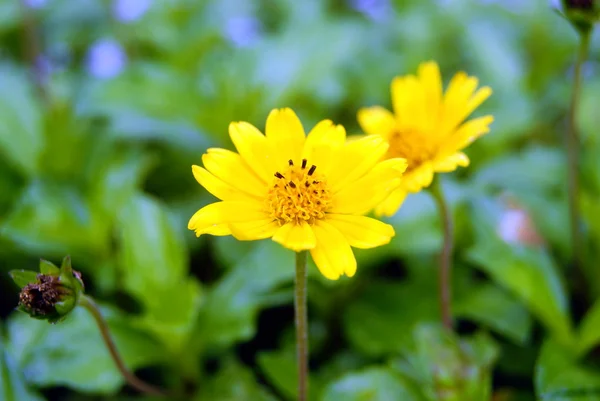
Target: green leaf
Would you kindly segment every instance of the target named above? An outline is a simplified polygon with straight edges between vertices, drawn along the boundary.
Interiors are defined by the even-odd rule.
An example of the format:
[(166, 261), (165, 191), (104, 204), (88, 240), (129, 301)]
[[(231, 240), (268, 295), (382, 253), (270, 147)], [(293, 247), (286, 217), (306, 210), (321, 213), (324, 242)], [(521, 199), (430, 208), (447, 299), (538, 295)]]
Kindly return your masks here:
[(37, 281), (37, 277), (38, 273), (33, 271), (23, 270), (13, 270), (8, 273), (18, 287), (22, 288), (29, 284)]
[(194, 401), (239, 401), (243, 400), (262, 401), (276, 401), (276, 399), (258, 384), (258, 380), (253, 375), (251, 371), (233, 360), (228, 359), (223, 362), (225, 366), (213, 377), (203, 383), (203, 387), (198, 392), (198, 394)]
[[(15, 203), (15, 207), (7, 214), (6, 219), (0, 227), (0, 235), (4, 236), (22, 248), (36, 254), (64, 255), (77, 252), (97, 254), (104, 254), (108, 252), (109, 240), (109, 222), (99, 213), (99, 209), (93, 207), (79, 189), (69, 184), (52, 182), (51, 180), (37, 180), (32, 182), (22, 193)], [(32, 231), (31, 227), (37, 228)]]
[(39, 158), (44, 145), (42, 134), (41, 117), (40, 107), (36, 99), (34, 89), (24, 72), (4, 65), (0, 67), (0, 125), (0, 155), (8, 160), (15, 167), (26, 176), (33, 176), (38, 170)]
[(421, 324), (413, 331), (414, 345), (404, 351), (404, 358), (392, 362), (392, 366), (407, 377), (411, 377), (413, 381), (429, 399), (447, 401), (480, 400), (489, 400), (492, 388), (491, 378), (493, 365), (497, 358), (498, 350), (494, 342), (486, 334), (477, 334), (469, 338), (461, 338), (437, 324)]
[[(65, 321), (57, 325), (51, 325), (46, 322), (32, 319), (22, 314), (13, 315), (9, 321), (7, 345), (11, 354), (17, 356), (19, 368), (35, 385), (43, 387), (63, 385), (82, 392), (92, 392), (106, 394), (115, 394), (124, 383), (124, 379), (117, 369), (103, 341), (99, 330), (90, 314), (82, 308), (76, 308)], [(103, 308), (103, 312), (118, 350), (128, 368), (132, 370), (164, 361), (163, 348), (145, 333), (134, 327), (130, 318), (115, 311)]]
[(200, 304), (200, 285), (193, 279), (187, 277), (188, 257), (182, 235), (183, 228), (175, 229), (163, 204), (144, 195), (135, 195), (120, 213), (121, 264), (124, 275), (124, 287), (144, 305), (145, 313), (141, 323), (154, 330), (173, 351), (180, 351), (195, 324)]
[(417, 324), (424, 320), (434, 320), (439, 318), (438, 302), (435, 284), (431, 281), (425, 282), (410, 281), (402, 284), (395, 283), (379, 282), (371, 283), (362, 295), (349, 304), (342, 316), (344, 331), (350, 342), (357, 350), (371, 356), (381, 356), (391, 352), (398, 352), (405, 348), (412, 340), (412, 331)]
[(328, 385), (323, 394), (322, 401), (336, 401), (340, 400), (349, 401), (387, 401), (392, 400), (415, 401), (420, 401), (424, 399), (415, 391), (410, 386), (398, 373), (390, 369), (382, 367), (373, 367), (357, 372), (348, 373), (332, 383)]
[[(298, 381), (297, 360), (294, 348), (271, 352), (263, 352), (258, 355), (258, 364), (261, 370), (266, 377), (269, 383), (271, 383), (286, 400), (295, 400), (297, 397)], [(309, 378), (309, 390), (308, 399), (317, 399), (321, 390), (316, 381)]]
[(51, 262), (43, 259), (40, 259), (39, 268), (40, 273), (46, 275), (54, 275), (56, 276), (60, 274), (60, 269), (55, 265)]
[(22, 373), (14, 359), (7, 350), (1, 337), (0, 338), (0, 399), (3, 401), (42, 401), (43, 398), (28, 388)]
[(294, 253), (271, 241), (262, 241), (254, 246), (251, 252), (242, 259), (210, 290), (206, 297), (195, 334), (198, 342), (208, 349), (215, 347), (226, 347), (237, 341), (248, 339), (254, 334), (256, 314), (261, 306), (268, 301), (268, 295), (279, 284), (292, 281), (294, 274)]
[(498, 283), (509, 290), (525, 303), (531, 312), (535, 316), (562, 342), (569, 344), (574, 341), (568, 307), (566, 294), (561, 277), (558, 272), (558, 268), (545, 250), (541, 248), (523, 247), (506, 243), (500, 239), (496, 233), (495, 228), (500, 215), (499, 208), (489, 201), (481, 200), (473, 206), (473, 221), (477, 221), (476, 230), (476, 243), (468, 252), (468, 258), (488, 274)]
[(543, 400), (551, 400), (596, 401), (600, 400), (600, 372), (584, 366), (578, 362), (576, 353), (570, 348), (565, 347), (555, 340), (549, 339), (544, 342), (535, 369), (535, 384), (536, 394)]
[(589, 351), (595, 346), (600, 343), (600, 300), (597, 300), (584, 317), (579, 328), (577, 346), (579, 355), (583, 355)]
[(486, 326), (507, 337), (518, 344), (523, 344), (528, 341), (531, 331), (532, 325), (532, 321), (528, 312), (520, 302), (511, 296), (504, 290), (488, 283), (474, 288), (472, 288), (460, 297), (458, 302), (454, 306), (454, 314), (458, 317), (472, 320)]

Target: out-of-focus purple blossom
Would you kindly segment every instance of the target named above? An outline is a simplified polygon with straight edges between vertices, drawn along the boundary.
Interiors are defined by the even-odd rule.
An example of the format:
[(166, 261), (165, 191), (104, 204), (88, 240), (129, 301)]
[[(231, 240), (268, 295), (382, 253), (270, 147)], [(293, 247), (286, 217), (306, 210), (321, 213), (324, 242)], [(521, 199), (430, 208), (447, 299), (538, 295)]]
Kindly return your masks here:
[(381, 21), (385, 19), (390, 15), (392, 11), (392, 7), (389, 0), (350, 0), (350, 6), (354, 9), (360, 12), (369, 18), (375, 21)]
[(121, 44), (115, 40), (111, 39), (100, 39), (93, 44), (88, 51), (86, 61), (88, 72), (92, 75), (98, 78), (106, 79), (114, 77), (121, 73), (127, 62), (127, 56)]
[(133, 22), (141, 18), (149, 9), (151, 4), (151, 0), (114, 0), (112, 4), (112, 8), (113, 14), (117, 20), (126, 23)]
[(253, 17), (233, 17), (228, 19), (225, 25), (224, 33), (228, 40), (238, 47), (248, 47), (256, 43), (260, 38), (262, 29), (260, 21)]
[(28, 7), (34, 9), (38, 9), (42, 8), (47, 4), (48, 0), (24, 0), (24, 4)]

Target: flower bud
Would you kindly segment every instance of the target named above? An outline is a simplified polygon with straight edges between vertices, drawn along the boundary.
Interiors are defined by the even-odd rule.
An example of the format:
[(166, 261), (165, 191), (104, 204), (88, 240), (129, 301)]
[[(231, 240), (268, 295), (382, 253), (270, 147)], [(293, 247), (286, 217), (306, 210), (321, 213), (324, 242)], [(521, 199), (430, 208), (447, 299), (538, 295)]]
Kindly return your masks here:
[(590, 31), (594, 23), (600, 22), (600, 0), (561, 0), (561, 12), (579, 31), (584, 32)]
[(51, 323), (55, 323), (63, 319), (75, 308), (84, 289), (80, 273), (72, 270), (70, 256), (63, 259), (60, 269), (50, 262), (44, 260), (40, 260), (40, 273), (22, 270), (14, 270), (9, 273), (17, 285), (21, 286), (21, 291), (19, 295), (19, 305), (18, 309), (37, 319), (47, 320)]

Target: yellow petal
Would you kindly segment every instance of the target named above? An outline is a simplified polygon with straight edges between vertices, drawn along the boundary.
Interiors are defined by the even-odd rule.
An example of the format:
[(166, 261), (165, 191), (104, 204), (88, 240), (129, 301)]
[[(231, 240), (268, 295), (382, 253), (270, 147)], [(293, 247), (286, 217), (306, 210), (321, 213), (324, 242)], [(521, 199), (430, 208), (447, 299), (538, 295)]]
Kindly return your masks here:
[(335, 158), (336, 150), (342, 147), (345, 143), (346, 133), (344, 127), (340, 125), (335, 125), (329, 120), (323, 120), (314, 127), (308, 135), (303, 149), (302, 158), (307, 160), (309, 165), (314, 165), (318, 167), (319, 172), (327, 176), (331, 167), (335, 162)]
[(287, 248), (296, 251), (311, 249), (316, 246), (316, 239), (312, 229), (305, 221), (300, 224), (288, 223), (280, 227), (274, 234), (272, 239)]
[(279, 168), (278, 158), (267, 139), (257, 128), (250, 124), (245, 122), (236, 122), (229, 124), (229, 133), (231, 139), (242, 158), (245, 162), (263, 181), (267, 183), (271, 182), (273, 175)]
[(346, 238), (335, 228), (324, 221), (319, 221), (312, 227), (317, 240), (317, 246), (310, 251), (314, 261), (321, 273), (327, 278), (333, 280), (337, 280), (341, 275), (345, 274), (351, 278), (355, 273), (357, 266), (353, 252)]
[(209, 172), (205, 169), (196, 165), (192, 165), (192, 171), (195, 178), (206, 190), (216, 197), (222, 200), (247, 200), (252, 197), (247, 193), (243, 192), (232, 186), (226, 183)]
[(333, 194), (331, 209), (331, 213), (348, 214), (364, 214), (368, 212), (381, 202), (393, 191), (400, 186), (402, 173), (406, 170), (407, 164), (405, 159), (390, 159), (379, 163), (367, 174), (363, 177)]
[(398, 210), (401, 206), (405, 199), (408, 193), (405, 188), (401, 186), (401, 187), (392, 192), (388, 197), (375, 208), (375, 216), (386, 216), (390, 217), (394, 215)]
[(432, 129), (434, 123), (438, 117), (439, 110), (441, 105), (442, 87), (442, 82), (439, 68), (436, 62), (430, 61), (421, 64), (418, 69), (418, 73), (419, 79), (424, 90), (426, 103), (425, 107), (428, 117), (428, 124), (427, 129)]
[(458, 166), (465, 167), (469, 165), (469, 158), (465, 154), (461, 152), (457, 152), (449, 156), (434, 160), (433, 167), (434, 171), (439, 172), (450, 172), (455, 170)]
[(267, 184), (256, 175), (243, 160), (239, 154), (228, 150), (217, 148), (210, 148), (202, 157), (204, 167), (212, 174), (225, 183), (239, 190), (255, 197), (264, 197), (267, 192)]
[(190, 219), (188, 225), (188, 229), (195, 230), (197, 236), (212, 232), (209, 230), (215, 230), (217, 225), (227, 224), (237, 222), (244, 222), (256, 220), (263, 220), (268, 217), (264, 211), (262, 204), (258, 202), (236, 201), (223, 201), (210, 204), (197, 211)]
[(440, 147), (440, 153), (445, 154), (451, 154), (461, 150), (468, 146), (475, 140), (484, 134), (490, 131), (489, 125), (493, 122), (494, 118), (490, 115), (477, 118), (468, 121), (459, 127), (459, 129), (445, 140)]
[(267, 219), (245, 222), (231, 223), (229, 227), (233, 236), (237, 239), (246, 241), (251, 240), (258, 240), (272, 237), (279, 228), (280, 227), (278, 223), (269, 218)]
[(357, 116), (358, 121), (363, 131), (370, 135), (380, 135), (386, 138), (397, 128), (396, 124), (396, 120), (393, 114), (389, 111), (382, 107), (374, 106), (375, 107), (363, 108), (358, 111)]
[(426, 125), (426, 109), (424, 88), (414, 75), (408, 75), (407, 76), (394, 78), (391, 87), (393, 107), (398, 123), (403, 129), (414, 130), (423, 130)]
[(289, 159), (300, 164), (300, 156), (304, 145), (305, 137), (304, 130), (300, 121), (296, 114), (289, 108), (275, 109), (271, 111), (267, 119), (266, 126), (266, 136), (268, 140), (272, 145), (272, 149), (275, 150), (275, 155), (278, 159), (278, 165), (285, 166)]
[(207, 234), (217, 236), (225, 236), (230, 235), (232, 234), (228, 224), (217, 224), (215, 225), (210, 227), (199, 233), (197, 232), (197, 236), (199, 236), (203, 234)]
[(364, 216), (328, 214), (326, 221), (344, 235), (350, 246), (362, 249), (367, 249), (387, 244), (395, 234), (393, 227), (378, 220)]
[(426, 162), (407, 173), (403, 175), (402, 185), (406, 190), (408, 192), (418, 192), (422, 189), (429, 186), (433, 179), (433, 167), (431, 162)]
[(370, 171), (385, 154), (389, 146), (379, 135), (370, 135), (355, 141), (348, 143), (337, 152), (335, 163), (332, 167), (327, 177), (328, 184), (333, 192), (336, 192), (347, 184), (357, 180)]

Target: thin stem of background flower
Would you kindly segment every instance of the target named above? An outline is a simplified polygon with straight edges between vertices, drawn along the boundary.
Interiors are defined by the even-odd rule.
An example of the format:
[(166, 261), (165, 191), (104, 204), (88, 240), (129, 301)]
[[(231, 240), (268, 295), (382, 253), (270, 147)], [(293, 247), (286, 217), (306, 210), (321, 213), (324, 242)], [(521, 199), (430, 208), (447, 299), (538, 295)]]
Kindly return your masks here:
[(23, 17), (22, 19), (23, 23), (23, 41), (22, 46), (24, 55), (31, 67), (31, 72), (35, 86), (42, 100), (47, 103), (49, 99), (46, 87), (46, 82), (47, 78), (42, 64), (40, 42), (38, 34), (38, 27), (36, 21), (34, 12), (25, 0), (21, 0), (20, 4)]
[(98, 326), (106, 346), (119, 371), (130, 386), (142, 393), (155, 396), (166, 396), (165, 392), (143, 381), (130, 372), (122, 359), (110, 334), (108, 326), (99, 309), (95, 302), (90, 297), (83, 295), (78, 303), (80, 305), (90, 312)]
[(578, 53), (574, 68), (573, 81), (573, 87), (568, 119), (568, 125), (566, 135), (568, 182), (568, 199), (570, 222), (570, 226), (572, 257), (573, 269), (580, 269), (582, 261), (580, 216), (579, 203), (579, 159), (580, 141), (576, 126), (576, 121), (577, 111), (581, 89), (581, 74), (582, 66), (587, 57), (590, 40), (590, 34), (591, 30), (578, 30), (580, 38)]
[(304, 401), (307, 399), (308, 379), (308, 333), (307, 304), (307, 269), (306, 265), (307, 261), (307, 251), (301, 251), (296, 253), (295, 297), (295, 317), (296, 333), (297, 355), (298, 377), (298, 401)]
[(453, 225), (452, 216), (443, 192), (440, 178), (436, 177), (431, 186), (431, 192), (436, 202), (439, 212), (443, 230), (443, 246), (439, 261), (439, 297), (442, 322), (447, 329), (452, 330), (453, 326), (452, 322), (451, 301), (452, 297), (451, 284), (452, 255), (453, 249)]

